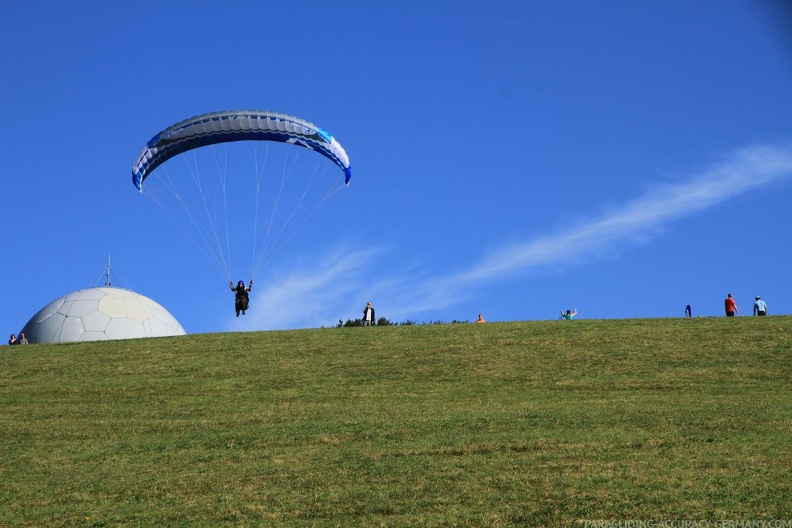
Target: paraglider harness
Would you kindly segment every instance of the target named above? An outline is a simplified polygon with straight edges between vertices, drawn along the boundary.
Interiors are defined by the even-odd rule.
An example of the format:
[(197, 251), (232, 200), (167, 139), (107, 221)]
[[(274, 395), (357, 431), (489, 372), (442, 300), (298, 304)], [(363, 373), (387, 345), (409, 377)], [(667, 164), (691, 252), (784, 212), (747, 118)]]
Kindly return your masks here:
[(249, 297), (248, 292), (251, 291), (253, 282), (251, 278), (250, 287), (245, 287), (244, 281), (239, 281), (235, 289), (232, 282), (230, 287), (235, 294), (235, 309), (238, 316), (240, 311), (244, 313), (249, 308)]

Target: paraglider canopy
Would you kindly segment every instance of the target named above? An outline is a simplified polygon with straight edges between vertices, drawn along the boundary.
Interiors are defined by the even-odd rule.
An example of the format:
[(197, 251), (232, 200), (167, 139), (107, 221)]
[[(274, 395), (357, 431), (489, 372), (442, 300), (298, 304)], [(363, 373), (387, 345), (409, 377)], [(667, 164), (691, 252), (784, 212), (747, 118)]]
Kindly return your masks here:
[[(351, 173), (349, 157), (337, 140), (325, 130), (307, 121), (287, 114), (258, 110), (233, 110), (203, 114), (179, 122), (155, 134), (146, 144), (135, 161), (132, 170), (132, 180), (137, 189), (170, 216), (187, 236), (232, 280), (232, 254), (239, 256), (242, 246), (249, 245), (251, 259), (251, 278), (255, 278), (264, 265), (282, 248), (325, 201), (349, 184)], [(173, 158), (179, 158), (179, 163), (168, 162)], [(343, 172), (343, 181), (337, 169)]]
[(262, 140), (288, 143), (304, 147), (318, 152), (331, 160), (344, 171), (347, 186), (351, 177), (351, 168), (347, 154), (333, 136), (310, 122), (285, 114), (256, 110), (238, 110), (217, 112), (200, 115), (177, 123), (155, 135), (141, 152), (132, 169), (133, 183), (138, 190), (142, 190), (142, 185), (148, 175), (164, 162), (175, 156), (190, 150), (204, 146), (228, 142), (248, 140)]

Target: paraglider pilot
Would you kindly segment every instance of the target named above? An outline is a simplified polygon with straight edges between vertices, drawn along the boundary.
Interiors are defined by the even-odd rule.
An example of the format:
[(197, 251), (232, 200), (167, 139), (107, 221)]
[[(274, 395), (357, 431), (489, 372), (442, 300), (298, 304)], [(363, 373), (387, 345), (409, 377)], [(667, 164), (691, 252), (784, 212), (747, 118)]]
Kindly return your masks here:
[(235, 306), (236, 316), (239, 317), (240, 311), (244, 315), (249, 306), (249, 296), (248, 294), (252, 289), (253, 280), (251, 279), (248, 287), (246, 287), (244, 281), (240, 280), (235, 288), (232, 281), (229, 282), (230, 288), (235, 295)]

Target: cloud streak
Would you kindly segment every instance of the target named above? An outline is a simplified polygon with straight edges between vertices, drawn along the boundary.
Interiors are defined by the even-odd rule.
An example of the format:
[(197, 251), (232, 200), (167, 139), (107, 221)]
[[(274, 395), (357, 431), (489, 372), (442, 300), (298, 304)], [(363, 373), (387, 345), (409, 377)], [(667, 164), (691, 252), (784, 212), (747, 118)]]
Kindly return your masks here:
[(483, 259), (478, 265), (457, 275), (453, 280), (460, 282), (488, 280), (517, 271), (564, 262), (570, 259), (596, 255), (617, 243), (645, 240), (667, 223), (700, 212), (746, 192), (763, 187), (792, 175), (792, 148), (755, 147), (741, 150), (725, 161), (686, 181), (654, 188), (642, 196), (600, 218), (595, 218), (580, 227), (504, 248)]
[[(380, 298), (388, 298), (388, 315), (393, 321), (458, 304), (473, 295), (470, 291), (486, 283), (573, 261), (598, 260), (612, 254), (617, 247), (649, 241), (659, 235), (663, 227), (675, 220), (697, 214), (742, 194), (768, 186), (792, 176), (792, 145), (781, 147), (764, 146), (740, 149), (718, 164), (678, 182), (653, 187), (642, 196), (573, 228), (503, 247), (484, 256), (472, 267), (441, 277), (408, 275), (379, 279), (369, 286), (369, 291), (377, 291)], [(268, 321), (249, 321), (248, 328), (294, 328), (300, 326), (319, 326), (328, 322), (315, 323), (326, 313), (349, 313), (349, 306), (363, 305), (364, 299), (357, 290), (371, 261), (384, 253), (379, 249), (349, 253), (341, 251), (328, 258), (314, 271), (302, 270), (266, 290), (259, 301), (269, 315)]]

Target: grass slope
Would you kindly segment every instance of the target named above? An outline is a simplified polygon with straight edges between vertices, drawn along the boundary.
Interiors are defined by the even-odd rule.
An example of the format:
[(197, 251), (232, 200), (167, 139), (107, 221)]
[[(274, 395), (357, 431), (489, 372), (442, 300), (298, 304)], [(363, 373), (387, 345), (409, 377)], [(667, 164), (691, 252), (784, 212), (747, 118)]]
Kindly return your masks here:
[(237, 334), (209, 334), (145, 340), (0, 348), (0, 526), (559, 526), (599, 519), (792, 519), (792, 317), (742, 318), (733, 319), (587, 320), (329, 329)]

